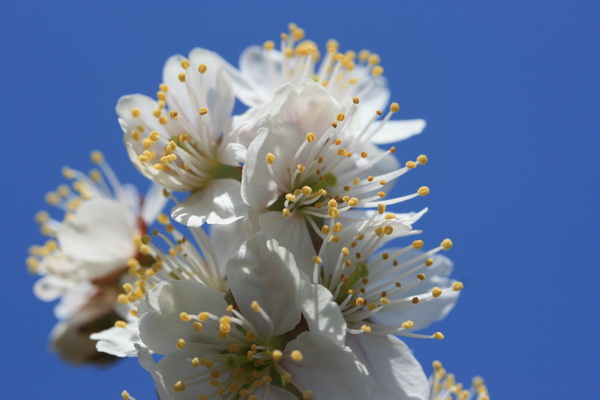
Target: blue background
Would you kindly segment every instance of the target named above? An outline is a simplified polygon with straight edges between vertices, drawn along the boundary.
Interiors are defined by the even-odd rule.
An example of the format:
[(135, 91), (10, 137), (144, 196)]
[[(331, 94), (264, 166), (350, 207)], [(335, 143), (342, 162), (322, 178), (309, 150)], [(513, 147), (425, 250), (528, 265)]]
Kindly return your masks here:
[(256, 2), (124, 1), (115, 2), (5, 1), (0, 14), (2, 134), (4, 138), (2, 212), (3, 279), (1, 297), (3, 359), (2, 397), (28, 399), (118, 399), (125, 388), (140, 400), (153, 398), (151, 378), (131, 359), (109, 369), (77, 368), (62, 363), (47, 350), (47, 335), (53, 325), (52, 304), (41, 303), (30, 291), (36, 278), (27, 274), (24, 264), (27, 246), (43, 242), (32, 217), (38, 209), (47, 209), (42, 196), (62, 182), (60, 171), (63, 164), (88, 170), (90, 150), (101, 149), (123, 180), (147, 187), (126, 157), (113, 107), (120, 95), (138, 92), (153, 95), (160, 81), (162, 66), (167, 57), (200, 46), (215, 50), (235, 65), (243, 47), (277, 38), (290, 21), (296, 22), (321, 46), (332, 36), (341, 42), (341, 49), (370, 49), (380, 54), (394, 98), (402, 105), (401, 118), (425, 117), (429, 124), (424, 134), (399, 145), (397, 154), (403, 161), (425, 152), (432, 161), (399, 182), (399, 193), (407, 193), (424, 184), (431, 186), (432, 195), (400, 205), (405, 210), (429, 206), (431, 211), (419, 224), (430, 244), (448, 236), (454, 239), (455, 276), (467, 286), (457, 307), (448, 318), (430, 329), (446, 333), (445, 341), (407, 339), (429, 374), (432, 360), (439, 359), (464, 382), (477, 373), (485, 377), (494, 399), (592, 399), (599, 390), (598, 298), (599, 266), (597, 256), (600, 195), (599, 140), (600, 3), (596, 1), (465, 1), (331, 2), (260, 3)]

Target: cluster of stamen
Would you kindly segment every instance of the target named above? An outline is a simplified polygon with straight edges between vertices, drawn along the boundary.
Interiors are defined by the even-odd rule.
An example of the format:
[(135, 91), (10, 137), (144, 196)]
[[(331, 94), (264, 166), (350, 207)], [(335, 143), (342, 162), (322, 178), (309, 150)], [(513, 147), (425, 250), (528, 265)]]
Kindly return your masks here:
[[(222, 316), (206, 312), (192, 314), (182, 311), (179, 316), (181, 321), (192, 324), (195, 331), (204, 333), (202, 343), (211, 343), (216, 351), (210, 354), (199, 354), (188, 359), (192, 368), (197, 371), (176, 381), (172, 386), (173, 391), (180, 392), (192, 390), (198, 399), (207, 400), (217, 398), (237, 398), (251, 400), (265, 399), (270, 385), (285, 386), (292, 385), (292, 375), (279, 363), (286, 358), (300, 363), (304, 357), (298, 349), (284, 354), (276, 343), (285, 344), (276, 338), (260, 337), (252, 325), (233, 305), (229, 305)], [(273, 323), (255, 300), (251, 306), (254, 312), (261, 314), (267, 323)], [(198, 393), (194, 386), (199, 384), (208, 385), (215, 389), (209, 392)], [(187, 342), (183, 339), (179, 339), (174, 346), (179, 350), (185, 349)], [(304, 391), (303, 399), (310, 398), (311, 391)], [(258, 393), (265, 393), (264, 397)]]
[(203, 76), (209, 68), (204, 64), (200, 64), (194, 69), (189, 60), (185, 59), (181, 61), (181, 71), (178, 75), (178, 84), (185, 85), (192, 107), (196, 110), (193, 116), (185, 116), (176, 109), (182, 108), (181, 100), (173, 95), (166, 84), (160, 84), (157, 94), (157, 108), (152, 111), (152, 115), (162, 127), (160, 132), (154, 130), (146, 121), (146, 116), (138, 107), (130, 110), (132, 122), (129, 127), (129, 135), (132, 140), (139, 162), (162, 185), (172, 190), (185, 191), (203, 188), (209, 182), (220, 175), (240, 179), (240, 172), (219, 163), (215, 152), (221, 137), (221, 132), (213, 132), (210, 122), (211, 116), (208, 109)]
[(51, 255), (60, 256), (59, 247), (56, 238), (58, 229), (62, 222), (73, 218), (75, 212), (85, 201), (95, 198), (119, 199), (124, 190), (115, 173), (105, 160), (103, 154), (96, 150), (91, 153), (90, 159), (98, 168), (91, 169), (88, 174), (65, 166), (61, 171), (64, 178), (71, 181), (71, 185), (61, 184), (53, 191), (48, 192), (45, 197), (46, 203), (64, 212), (62, 221), (52, 218), (47, 211), (39, 211), (35, 217), (35, 221), (40, 227), (40, 233), (51, 238), (43, 245), (37, 245), (29, 247), (29, 256), (26, 261), (28, 270), (33, 273), (39, 272), (40, 260)]
[(444, 369), (441, 362), (434, 360), (433, 365), (434, 371), (431, 380), (431, 400), (489, 400), (489, 393), (482, 377), (478, 377), (472, 379), (472, 387), (466, 390), (462, 383), (456, 381), (455, 376)]
[[(383, 200), (388, 195), (384, 190), (387, 185), (418, 165), (425, 165), (429, 159), (424, 155), (420, 155), (417, 160), (407, 162), (405, 167), (375, 176), (367, 176), (368, 171), (390, 154), (396, 152), (394, 147), (371, 158), (363, 148), (370, 139), (400, 107), (395, 103), (391, 104), (389, 112), (380, 125), (374, 128), (373, 123), (380, 112), (373, 117), (357, 136), (346, 135), (348, 123), (353, 117), (360, 100), (356, 98), (347, 113), (339, 113), (328, 129), (318, 137), (314, 132), (309, 132), (290, 161), (277, 159), (274, 154), (268, 153), (265, 159), (268, 169), (273, 179), (284, 194), (281, 199), (282, 213), (285, 218), (289, 218), (299, 211), (305, 216), (323, 218), (338, 218), (339, 213), (354, 207), (369, 208), (381, 204), (390, 205), (429, 194), (429, 188), (424, 186), (418, 189), (415, 194)], [(283, 181), (274, 169), (289, 171), (289, 180)], [(316, 231), (320, 230), (309, 217), (310, 224)]]
[(274, 60), (270, 55), (275, 48), (275, 44), (271, 39), (263, 44), (268, 65), (268, 74), (270, 78), (272, 87), (276, 88), (287, 82), (297, 85), (308, 78), (322, 84), (334, 98), (340, 100), (347, 97), (366, 95), (374, 86), (378, 77), (382, 75), (384, 71), (380, 64), (380, 57), (368, 50), (339, 52), (339, 42), (332, 39), (327, 42), (325, 54), (323, 60), (318, 64), (321, 54), (317, 45), (309, 40), (304, 40), (305, 34), (303, 29), (292, 23), (288, 27), (290, 32), (281, 34), (281, 45), (280, 50), (282, 54), (281, 76), (277, 75)]
[[(394, 213), (386, 213), (386, 205), (380, 204), (377, 212), (360, 226), (356, 235), (346, 242), (339, 252), (336, 262), (326, 264), (323, 260), (328, 252), (335, 251), (330, 243), (339, 243), (339, 233), (344, 229), (342, 224), (331, 219), (331, 224), (322, 226), (323, 242), (318, 256), (314, 257), (315, 266), (314, 281), (318, 281), (330, 290), (339, 305), (348, 324), (348, 331), (352, 333), (394, 334), (412, 337), (443, 339), (444, 335), (440, 331), (428, 336), (410, 332), (414, 325), (413, 320), (399, 321), (397, 326), (384, 325), (373, 322), (371, 317), (377, 313), (401, 310), (417, 304), (435, 300), (442, 295), (443, 289), (435, 287), (422, 296), (406, 296), (406, 292), (414, 288), (427, 279), (426, 270), (436, 262), (432, 256), (441, 250), (449, 250), (453, 245), (450, 239), (443, 240), (440, 245), (401, 262), (397, 260), (407, 253), (424, 248), (424, 241), (416, 240), (409, 245), (396, 250), (392, 253), (384, 252), (377, 260), (371, 256), (389, 240), (394, 231), (394, 227), (408, 229), (405, 221), (399, 221)], [(462, 282), (454, 282), (450, 289), (456, 291), (463, 290)], [(402, 282), (409, 279), (409, 285)]]

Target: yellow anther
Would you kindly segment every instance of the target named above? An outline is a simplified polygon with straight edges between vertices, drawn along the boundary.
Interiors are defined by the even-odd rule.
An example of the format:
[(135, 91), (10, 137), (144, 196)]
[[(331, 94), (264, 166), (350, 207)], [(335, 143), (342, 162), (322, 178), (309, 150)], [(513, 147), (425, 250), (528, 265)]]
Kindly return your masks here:
[(282, 213), (283, 217), (287, 219), (291, 218), (292, 215), (289, 209), (288, 208), (284, 208), (282, 211)]
[(196, 332), (200, 332), (202, 330), (203, 326), (203, 324), (201, 322), (197, 321), (195, 321), (193, 325), (194, 329)]
[(365, 303), (365, 299), (361, 297), (358, 297), (356, 300), (356, 305), (361, 306), (363, 306)]
[(202, 115), (206, 115), (208, 112), (208, 108), (202, 107), (204, 108), (200, 108), (199, 110), (199, 114)]
[(182, 81), (182, 83), (186, 81), (186, 73), (184, 72), (182, 72), (178, 74), (178, 78), (181, 83)]
[(186, 341), (185, 340), (180, 338), (180, 339), (177, 340), (176, 347), (179, 349), (183, 349), (185, 347), (186, 343)]
[(121, 328), (125, 328), (127, 327), (127, 323), (125, 321), (119, 320), (114, 323), (115, 328), (116, 327)]
[(305, 166), (302, 164), (298, 164), (297, 166), (297, 170), (299, 174), (303, 173), (305, 170)]
[(163, 92), (163, 91), (159, 91), (158, 90), (157, 95), (158, 100), (162, 101), (166, 101), (166, 93)]
[(258, 312), (260, 311), (260, 307), (257, 301), (253, 301), (251, 304), (251, 308), (252, 306), (253, 311)]
[(333, 236), (330, 236), (328, 240), (333, 243), (338, 243), (339, 241), (339, 236), (335, 235), (331, 235)]
[(442, 289), (441, 289), (438, 287), (434, 287), (431, 292), (433, 297), (435, 298), (439, 297), (442, 293)]
[(185, 390), (185, 384), (181, 381), (177, 381), (173, 386), (173, 390), (177, 392), (181, 392)]
[(444, 339), (444, 335), (440, 332), (437, 332), (433, 334), (433, 337), (439, 340), (440, 340)]
[(344, 113), (340, 113), (336, 116), (336, 120), (339, 122), (340, 122), (344, 121), (345, 117), (345, 114)]
[(153, 109), (152, 114), (157, 118), (159, 118), (161, 114), (161, 110), (162, 109), (158, 108), (154, 110)]
[(416, 168), (417, 164), (413, 161), (408, 161), (409, 162), (406, 162), (405, 166), (407, 167), (405, 168), (411, 169)]
[(313, 256), (312, 259), (312, 261), (320, 265), (323, 261), (321, 257), (319, 256)]
[(394, 102), (390, 104), (390, 111), (394, 113), (397, 113), (400, 109), (400, 107), (398, 103)]
[(291, 355), (291, 357), (294, 361), (299, 362), (303, 360), (303, 356), (301, 352), (298, 350), (293, 350), (290, 355)]
[(386, 195), (386, 193), (382, 191), (378, 191), (380, 192), (377, 192), (377, 195), (380, 197), (385, 197)]
[(328, 205), (329, 207), (334, 208), (338, 206), (337, 201), (335, 199), (331, 199), (330, 201), (329, 199)]
[(132, 117), (137, 118), (141, 115), (141, 111), (137, 108), (133, 108), (131, 111), (131, 113)]
[(272, 355), (272, 357), (273, 361), (277, 362), (280, 361), (283, 355), (283, 353), (279, 350), (273, 350)]
[(423, 247), (424, 243), (422, 240), (417, 240), (413, 241), (412, 245), (414, 249), (421, 249)]
[(414, 322), (409, 320), (408, 320), (401, 324), (404, 329), (410, 329), (414, 327)]
[(173, 111), (170, 111), (169, 115), (171, 119), (177, 119), (178, 117), (178, 112), (175, 110), (171, 110)]
[(301, 191), (304, 196), (308, 196), (312, 194), (312, 189), (308, 186), (303, 186), (301, 190)]
[(419, 275), (418, 273), (416, 277), (418, 277), (416, 278), (422, 281), (426, 279), (426, 275), (422, 273), (419, 273)]
[(372, 328), (370, 326), (366, 325), (362, 325), (360, 329), (364, 332), (366, 333), (370, 333), (372, 330)]
[(292, 194), (289, 193), (285, 195), (286, 200), (290, 201), (291, 202), (295, 202), (297, 201), (296, 196), (295, 196)]
[(273, 164), (275, 160), (275, 156), (271, 153), (268, 153), (265, 159), (266, 163), (269, 164)]
[(379, 64), (380, 60), (380, 59), (379, 55), (373, 53), (369, 55), (368, 60), (369, 64), (374, 65)]
[(426, 164), (428, 161), (428, 157), (425, 155), (419, 155), (417, 158), (417, 162), (422, 165)]
[(189, 314), (185, 312), (181, 312), (180, 314), (180, 318), (183, 322), (187, 322), (191, 321), (191, 318)]
[(380, 303), (380, 304), (384, 305), (388, 305), (392, 302), (386, 297), (382, 297), (382, 299), (381, 297), (379, 301)]
[(117, 298), (117, 302), (121, 304), (127, 304), (129, 303), (127, 295), (123, 294), (119, 294)]
[(335, 223), (333, 228), (333, 232), (336, 233), (340, 232), (342, 230), (343, 226), (341, 222), (336, 222), (338, 223)]
[(312, 391), (310, 390), (306, 390), (302, 395), (302, 399), (304, 400), (308, 400), (310, 399), (312, 395)]
[(443, 249), (444, 250), (448, 250), (452, 248), (453, 247), (453, 243), (452, 240), (448, 239), (444, 239), (441, 244), (441, 246)]
[(162, 125), (164, 125), (168, 123), (169, 122), (169, 118), (166, 116), (161, 116), (159, 119), (159, 123)]
[(463, 283), (461, 282), (454, 282), (452, 286), (452, 289), (455, 291), (459, 291), (463, 289), (464, 287)]
[(413, 303), (411, 304), (415, 304), (419, 303), (419, 298), (417, 297), (413, 297), (411, 301)]
[(340, 148), (339, 150), (338, 148), (337, 154), (340, 156), (345, 156), (346, 154), (346, 150), (344, 148)]
[(372, 72), (373, 76), (379, 76), (383, 74), (384, 70), (384, 68), (379, 65), (378, 65), (374, 67), (373, 66)]
[(211, 315), (207, 312), (202, 312), (198, 314), (198, 318), (202, 321), (205, 321), (209, 319), (209, 315)]
[(97, 150), (96, 150), (92, 152), (90, 157), (92, 162), (96, 164), (99, 164), (103, 162), (104, 161), (104, 157), (103, 153)]
[(434, 260), (430, 258), (426, 260), (425, 259), (425, 264), (428, 268), (429, 267), (433, 264)]
[(271, 40), (267, 40), (269, 41), (265, 41), (263, 45), (263, 48), (268, 51), (273, 50), (275, 47), (275, 43)]
[(202, 74), (206, 73), (207, 69), (207, 66), (204, 64), (200, 64), (198, 67), (198, 72)]
[(314, 133), (310, 132), (306, 134), (306, 141), (310, 143), (311, 142), (312, 142), (316, 139), (316, 135)]
[(420, 196), (424, 196), (429, 194), (430, 192), (429, 188), (425, 186), (418, 188), (418, 193)]

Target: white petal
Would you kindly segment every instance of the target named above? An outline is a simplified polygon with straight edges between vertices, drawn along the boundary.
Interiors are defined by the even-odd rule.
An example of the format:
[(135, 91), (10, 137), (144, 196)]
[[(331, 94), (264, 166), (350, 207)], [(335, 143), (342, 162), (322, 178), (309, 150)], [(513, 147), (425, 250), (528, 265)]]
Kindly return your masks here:
[(247, 148), (250, 144), (258, 135), (258, 130), (262, 127), (268, 127), (270, 122), (270, 116), (268, 113), (268, 104), (264, 104), (249, 109), (245, 112), (243, 114), (234, 116), (232, 120), (232, 131), (231, 136), (236, 138), (237, 142), (243, 145)]
[(425, 129), (426, 123), (424, 119), (415, 119), (411, 120), (389, 120), (371, 140), (372, 143), (379, 144), (387, 144), (402, 141), (420, 133)]
[(98, 287), (92, 284), (88, 281), (84, 281), (72, 288), (64, 294), (60, 301), (54, 309), (55, 315), (58, 319), (64, 319), (70, 317), (85, 306), (92, 297), (92, 296), (98, 292)]
[(240, 182), (233, 179), (215, 179), (208, 185), (197, 192), (192, 194), (183, 202), (173, 207), (172, 212), (172, 217), (178, 222), (191, 227), (198, 227), (205, 223), (212, 224), (227, 224), (243, 217), (245, 214), (247, 206), (242, 202), (240, 195)]
[(270, 57), (276, 77), (281, 74), (281, 53), (275, 50), (271, 51), (267, 54), (261, 46), (250, 46), (243, 51), (240, 57), (239, 63), (241, 72), (254, 86), (256, 92), (256, 97), (260, 98), (261, 103), (267, 102), (279, 85), (281, 79), (272, 79), (269, 73), (269, 59), (266, 57)]
[(429, 384), (421, 366), (407, 347), (401, 340), (393, 336), (384, 336), (365, 334), (347, 336), (347, 344), (354, 352), (362, 363), (367, 367), (370, 377), (375, 381), (375, 393), (374, 400), (425, 400), (429, 398)]
[[(185, 390), (181, 391), (175, 391), (173, 387), (178, 381), (182, 381), (186, 384), (186, 378), (199, 374), (199, 368), (205, 367), (194, 368), (190, 360), (196, 357), (200, 358), (220, 354), (213, 347), (194, 343), (190, 343), (184, 348), (166, 356), (157, 363), (155, 372), (158, 376), (158, 383), (170, 394), (167, 399), (184, 400), (197, 400), (200, 394), (208, 395), (215, 391), (215, 387), (211, 386), (208, 380), (193, 384), (188, 381)], [(228, 370), (222, 371), (221, 379), (227, 379)]]
[(246, 158), (246, 148), (242, 144), (236, 143), (226, 143), (228, 144), (219, 146), (219, 161), (224, 164), (234, 166), (239, 166), (245, 162)]
[(286, 345), (285, 354), (289, 354), (294, 350), (299, 350), (304, 358), (299, 363), (286, 356), (280, 363), (292, 376), (292, 383), (303, 391), (310, 390), (314, 393), (310, 399), (323, 400), (372, 399), (373, 383), (356, 357), (348, 348), (344, 349), (327, 337), (313, 332), (304, 332)]
[(265, 160), (267, 155), (270, 151), (266, 142), (270, 131), (266, 128), (260, 128), (257, 137), (250, 145), (247, 152), (247, 158), (242, 173), (241, 194), (243, 201), (251, 207), (257, 209), (262, 209), (267, 207), (275, 201), (279, 195), (279, 190), (269, 171)]
[(148, 349), (139, 345), (135, 345), (138, 355), (138, 361), (142, 367), (148, 371), (151, 375), (154, 381), (157, 394), (160, 400), (171, 400), (171, 398), (167, 392), (165, 384), (163, 379), (157, 371), (157, 366)]
[(210, 236), (214, 245), (216, 255), (218, 264), (223, 276), (225, 276), (225, 265), (234, 253), (238, 251), (243, 243), (249, 239), (249, 236), (244, 229), (245, 219), (240, 219), (229, 224), (216, 224), (210, 225)]
[(40, 299), (40, 300), (49, 302), (55, 300), (66, 293), (69, 289), (73, 287), (73, 282), (53, 275), (48, 275), (41, 278), (34, 284), (33, 289), (34, 295)]
[(100, 352), (110, 354), (119, 357), (130, 357), (138, 355), (134, 344), (141, 344), (141, 340), (139, 334), (138, 325), (136, 322), (130, 321), (125, 328), (117, 327), (113, 327), (103, 331), (90, 335), (90, 339), (98, 341), (95, 348)]
[(181, 338), (190, 343), (201, 341), (210, 343), (214, 340), (213, 336), (202, 331), (197, 333), (190, 322), (183, 322), (180, 317), (180, 312), (186, 312), (190, 314), (197, 314), (204, 311), (218, 315), (222, 315), (226, 311), (227, 305), (222, 294), (197, 282), (185, 280), (177, 281), (161, 282), (148, 293), (137, 311), (140, 316), (140, 335), (143, 342), (148, 348), (160, 354), (168, 354), (176, 350), (176, 341)]
[(302, 291), (302, 306), (304, 318), (307, 322), (310, 331), (318, 332), (337, 342), (343, 346), (346, 332), (346, 323), (340, 308), (337, 303), (333, 301), (333, 297), (330, 291), (321, 285), (316, 285), (304, 280), (299, 283)]
[(189, 57), (192, 64), (190, 71), (199, 76), (197, 69), (200, 64), (204, 64), (208, 67), (206, 73), (202, 74), (202, 80), (206, 97), (206, 104), (201, 99), (197, 105), (198, 109), (206, 106), (209, 110), (208, 116), (211, 122), (213, 133), (220, 133), (232, 113), (234, 104), (234, 98), (233, 89), (229, 77), (224, 68), (224, 62), (222, 58), (215, 53), (205, 49), (195, 48), (190, 52)]
[(162, 212), (168, 200), (168, 198), (163, 195), (163, 187), (152, 182), (146, 194), (143, 198), (142, 203), (141, 216), (143, 220), (147, 226), (151, 225), (155, 220), (158, 215)]
[(313, 266), (312, 257), (316, 255), (315, 251), (306, 222), (302, 216), (293, 216), (288, 219), (284, 218), (281, 212), (267, 212), (259, 215), (259, 220), (260, 228), (271, 236), (277, 238), (280, 245), (291, 251), (295, 259), (299, 269), (309, 276), (312, 276)]
[[(263, 337), (268, 338), (290, 331), (301, 321), (301, 307), (299, 285), (300, 277), (292, 254), (280, 245), (273, 239), (268, 239), (264, 233), (258, 233), (248, 240), (240, 249), (238, 253), (231, 258), (226, 267), (229, 285), (233, 296), (241, 312), (254, 326)], [(257, 301), (260, 306), (270, 318), (274, 326), (270, 328), (260, 313), (255, 312), (252, 308), (252, 301)]]
[(76, 211), (73, 218), (62, 223), (58, 230), (57, 236), (59, 244), (66, 255), (74, 260), (84, 263), (94, 264), (95, 270), (87, 270), (89, 277), (98, 277), (124, 265), (128, 258), (134, 255), (136, 251), (133, 241), (137, 228), (136, 217), (122, 204), (116, 201), (102, 198), (85, 201)]

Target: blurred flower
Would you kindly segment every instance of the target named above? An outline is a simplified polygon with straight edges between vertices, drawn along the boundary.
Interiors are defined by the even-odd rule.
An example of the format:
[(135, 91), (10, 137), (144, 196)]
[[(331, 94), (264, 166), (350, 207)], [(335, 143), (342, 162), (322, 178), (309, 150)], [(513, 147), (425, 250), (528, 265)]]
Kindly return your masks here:
[(135, 241), (139, 239), (164, 205), (165, 199), (158, 187), (153, 186), (145, 198), (141, 198), (133, 186), (121, 184), (112, 170), (105, 162), (100, 152), (94, 152), (91, 157), (103, 173), (98, 170), (91, 171), (89, 176), (65, 166), (63, 173), (67, 179), (74, 179), (73, 190), (67, 185), (62, 185), (54, 192), (50, 192), (46, 197), (48, 203), (65, 211), (64, 220), (60, 221), (51, 218), (47, 212), (39, 212), (36, 218), (42, 231), (51, 238), (42, 246), (32, 246), (27, 263), (31, 272), (43, 275), (34, 285), (34, 293), (43, 301), (61, 300), (55, 308), (56, 317), (62, 321), (56, 326), (51, 335), (52, 346), (65, 360), (77, 363), (96, 360), (99, 356), (93, 349), (95, 343), (89, 340), (89, 333), (100, 331), (112, 325), (117, 318), (113, 310), (114, 301), (118, 295), (121, 277), (127, 270), (127, 266), (133, 258), (145, 262), (143, 255), (137, 253)]

